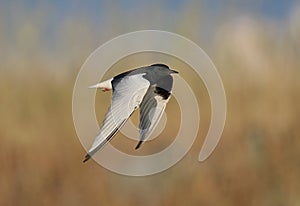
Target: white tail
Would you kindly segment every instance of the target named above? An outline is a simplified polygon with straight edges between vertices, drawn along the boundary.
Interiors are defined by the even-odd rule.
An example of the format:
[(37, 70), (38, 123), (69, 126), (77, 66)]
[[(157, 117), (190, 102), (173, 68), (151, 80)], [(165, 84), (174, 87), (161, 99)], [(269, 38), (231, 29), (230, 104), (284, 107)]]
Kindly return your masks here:
[(103, 91), (108, 91), (112, 89), (112, 85), (111, 83), (113, 79), (113, 78), (110, 79), (102, 82), (88, 87), (88, 88), (92, 89), (96, 89), (94, 88), (98, 89), (98, 88), (102, 90)]

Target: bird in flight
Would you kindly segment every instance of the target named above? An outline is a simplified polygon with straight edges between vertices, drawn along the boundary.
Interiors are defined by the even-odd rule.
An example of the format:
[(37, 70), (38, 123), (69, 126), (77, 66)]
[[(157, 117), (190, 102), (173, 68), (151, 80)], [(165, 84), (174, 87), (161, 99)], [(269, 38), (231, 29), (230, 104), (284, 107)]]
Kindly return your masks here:
[(104, 91), (108, 91), (112, 90), (112, 99), (111, 104), (106, 114), (94, 141), (91, 147), (85, 157), (84, 162), (90, 159), (92, 155), (102, 148), (107, 143), (108, 143), (124, 124), (134, 111), (138, 108), (140, 112), (139, 133), (139, 141), (135, 149), (138, 149), (155, 128), (161, 117), (168, 101), (169, 101), (173, 84), (173, 79), (171, 75), (178, 72), (170, 69), (166, 64), (154, 64), (153, 65), (139, 68), (122, 73), (110, 79), (89, 87), (92, 88), (98, 88)]

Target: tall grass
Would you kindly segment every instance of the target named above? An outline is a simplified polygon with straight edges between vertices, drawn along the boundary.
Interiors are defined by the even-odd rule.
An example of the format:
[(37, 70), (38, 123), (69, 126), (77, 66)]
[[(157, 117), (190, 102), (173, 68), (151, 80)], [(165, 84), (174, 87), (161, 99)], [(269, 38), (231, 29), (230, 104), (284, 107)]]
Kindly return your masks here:
[[(300, 183), (299, 179), (300, 169), (299, 158), (300, 154), (299, 125), (300, 120), (299, 43), (300, 31), (296, 19), (296, 9), (285, 22), (248, 17), (221, 22), (209, 38), (211, 42), (208, 49), (223, 79), (228, 102), (228, 106), (226, 126), (220, 143), (211, 157), (204, 163), (197, 162), (197, 155), (202, 144), (210, 121), (210, 109), (208, 96), (200, 79), (195, 79), (192, 72), (182, 69), (182, 73), (190, 81), (200, 103), (201, 123), (198, 137), (191, 150), (183, 160), (165, 172), (148, 177), (134, 178), (122, 176), (112, 173), (92, 162), (81, 163), (85, 152), (77, 137), (73, 126), (71, 110), (72, 90), (77, 72), (87, 56), (102, 42), (109, 39), (111, 35), (125, 32), (129, 29), (123, 27), (128, 24), (130, 28), (141, 29), (148, 28), (144, 18), (135, 25), (130, 17), (128, 23), (123, 16), (126, 12), (108, 3), (104, 4), (107, 11), (120, 12), (118, 17), (107, 12), (104, 24), (101, 28), (84, 15), (73, 13), (55, 26), (53, 31), (47, 34), (51, 29), (51, 20), (55, 6), (40, 4), (37, 8), (17, 7), (12, 3), (7, 5), (8, 10), (20, 9), (18, 15), (12, 19), (0, 18), (0, 31), (3, 48), (0, 52), (2, 57), (0, 81), (0, 142), (0, 205), (152, 205), (300, 205)], [(176, 15), (163, 7), (159, 7), (160, 18), (169, 30), (184, 34), (199, 43), (205, 40), (201, 34), (202, 25), (195, 25), (202, 13), (201, 5), (195, 3), (184, 5), (175, 14), (186, 17), (177, 24), (171, 23), (171, 17)], [(166, 136), (153, 140), (159, 145)], [(147, 11), (147, 7), (141, 7), (137, 15)], [(230, 16), (230, 11), (222, 11), (221, 16)], [(97, 108), (97, 112), (103, 113), (107, 108)], [(4, 16), (5, 8), (1, 7), (0, 17)], [(195, 10), (195, 5), (199, 7), (199, 14)], [(168, 110), (168, 115), (172, 116), (172, 110)], [(149, 20), (150, 26), (156, 23)], [(174, 102), (169, 106), (176, 108)], [(119, 144), (117, 138), (113, 142)], [(189, 21), (190, 14), (193, 20)], [(13, 33), (8, 34), (7, 29)]]

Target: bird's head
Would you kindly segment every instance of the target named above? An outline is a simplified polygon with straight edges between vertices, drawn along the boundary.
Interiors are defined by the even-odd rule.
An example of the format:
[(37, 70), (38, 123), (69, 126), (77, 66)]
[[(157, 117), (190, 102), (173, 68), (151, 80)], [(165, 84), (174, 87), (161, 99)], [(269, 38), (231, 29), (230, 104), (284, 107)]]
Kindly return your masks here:
[(167, 65), (163, 64), (154, 64), (150, 66), (154, 68), (153, 69), (158, 75), (163, 76), (172, 74), (177, 73), (178, 73), (177, 71), (173, 70), (170, 69)]

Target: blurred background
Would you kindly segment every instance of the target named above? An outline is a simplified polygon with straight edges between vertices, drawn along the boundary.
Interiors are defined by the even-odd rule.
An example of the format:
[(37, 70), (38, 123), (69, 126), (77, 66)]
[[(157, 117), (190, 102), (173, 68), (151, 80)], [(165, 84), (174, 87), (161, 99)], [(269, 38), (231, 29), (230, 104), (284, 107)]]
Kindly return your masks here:
[[(38, 1), (5, 0), (0, 2), (0, 160), (0, 205), (183, 205), (300, 205), (300, 142), (299, 138), (300, 106), (300, 4), (297, 0), (277, 1), (265, 0), (245, 1), (228, 0), (180, 1), (176, 0), (148, 1), (72, 1), (68, 0)], [(82, 162), (85, 152), (76, 135), (72, 119), (72, 89), (81, 66), (92, 51), (105, 42), (121, 34), (142, 29), (154, 29), (174, 32), (189, 38), (206, 51), (215, 64), (223, 80), (228, 102), (227, 119), (223, 135), (218, 146), (210, 158), (202, 164), (196, 160), (208, 129), (210, 120), (210, 104), (208, 95), (200, 79), (194, 78), (191, 69), (180, 67), (180, 72), (191, 84), (200, 104), (201, 119), (199, 135), (190, 152), (177, 164), (168, 170), (152, 176), (135, 178), (115, 174), (90, 161), (84, 164)], [(165, 132), (150, 143), (162, 150), (161, 144), (173, 136), (168, 125)], [(100, 121), (109, 103), (109, 99), (100, 105), (102, 94), (97, 95), (99, 106), (96, 111)], [(166, 113), (171, 116), (178, 107), (173, 99)], [(114, 69), (111, 74), (130, 69), (117, 63)], [(180, 61), (171, 60), (173, 65), (181, 65)], [(114, 138), (113, 143), (118, 145), (118, 138)], [(133, 140), (129, 148), (133, 148)], [(131, 63), (129, 58), (126, 65)]]

